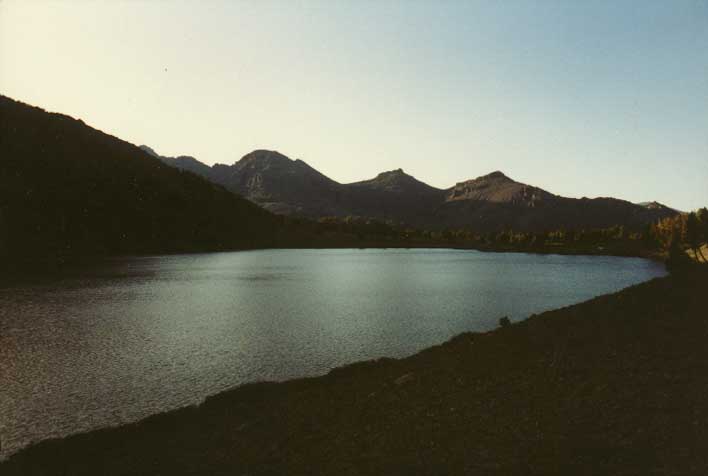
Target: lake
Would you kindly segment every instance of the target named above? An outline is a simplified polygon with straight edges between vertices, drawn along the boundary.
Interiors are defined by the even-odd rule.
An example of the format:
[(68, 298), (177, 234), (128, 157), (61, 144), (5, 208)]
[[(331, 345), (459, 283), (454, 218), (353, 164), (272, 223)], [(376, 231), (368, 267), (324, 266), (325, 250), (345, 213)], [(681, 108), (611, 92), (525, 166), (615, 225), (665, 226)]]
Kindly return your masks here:
[(465, 331), (485, 331), (496, 327), (502, 315), (518, 321), (528, 315), (578, 302), (665, 274), (663, 264), (636, 258), (491, 253), (447, 249), (279, 250), (122, 258), (75, 270), (59, 278), (0, 287), (0, 434), (3, 457), (32, 442), (136, 420), (155, 413), (198, 402), (210, 395), (247, 382), (323, 374), (335, 366), (383, 356), (404, 357)]

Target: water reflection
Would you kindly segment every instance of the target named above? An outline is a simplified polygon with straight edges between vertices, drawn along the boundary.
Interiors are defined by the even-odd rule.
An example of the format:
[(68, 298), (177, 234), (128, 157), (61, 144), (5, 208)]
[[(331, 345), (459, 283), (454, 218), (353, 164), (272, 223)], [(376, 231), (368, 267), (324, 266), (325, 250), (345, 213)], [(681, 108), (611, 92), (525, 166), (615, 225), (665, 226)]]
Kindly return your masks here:
[(382, 356), (402, 357), (467, 330), (486, 330), (496, 326), (500, 316), (509, 315), (514, 319), (576, 302), (663, 274), (662, 266), (642, 259), (482, 253), (456, 250), (273, 250), (261, 251), (115, 259), (96, 266), (80, 268), (60, 277), (0, 287), (0, 430), (4, 455), (35, 440), (131, 421), (163, 410), (197, 402), (206, 396), (245, 382), (318, 374), (345, 363)]

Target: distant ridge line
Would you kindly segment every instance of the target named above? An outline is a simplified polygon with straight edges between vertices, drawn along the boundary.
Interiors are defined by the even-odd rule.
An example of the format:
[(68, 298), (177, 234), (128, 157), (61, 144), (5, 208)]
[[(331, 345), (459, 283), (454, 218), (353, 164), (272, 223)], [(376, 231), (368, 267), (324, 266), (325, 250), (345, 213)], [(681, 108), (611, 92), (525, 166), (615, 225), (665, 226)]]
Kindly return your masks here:
[[(608, 197), (578, 199), (559, 196), (538, 187), (515, 181), (499, 170), (471, 179), (461, 181), (446, 189), (433, 187), (404, 172), (402, 168), (382, 172), (372, 179), (343, 184), (331, 179), (300, 159), (294, 160), (277, 151), (257, 148), (231, 165), (217, 164), (209, 166), (191, 157), (158, 157), (169, 165), (194, 172), (237, 193), (275, 213), (313, 218), (356, 216), (432, 229), (457, 228), (473, 228), (478, 231), (492, 231), (515, 229), (527, 231), (566, 228), (601, 228), (620, 225), (636, 229), (679, 212), (657, 202), (637, 204), (624, 200)], [(142, 145), (142, 150), (154, 154), (152, 148)]]

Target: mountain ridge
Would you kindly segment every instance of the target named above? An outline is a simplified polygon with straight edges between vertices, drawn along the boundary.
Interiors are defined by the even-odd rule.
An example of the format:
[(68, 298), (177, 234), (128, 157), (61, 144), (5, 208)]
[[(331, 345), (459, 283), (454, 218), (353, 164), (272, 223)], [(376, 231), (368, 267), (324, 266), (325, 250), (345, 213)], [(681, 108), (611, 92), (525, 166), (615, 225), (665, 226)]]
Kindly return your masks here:
[(636, 229), (678, 212), (656, 202), (646, 205), (610, 197), (576, 199), (557, 195), (535, 186), (515, 181), (499, 170), (471, 179), (461, 181), (446, 190), (433, 187), (404, 172), (402, 168), (381, 172), (375, 178), (349, 183), (339, 183), (318, 171), (301, 159), (294, 160), (277, 151), (260, 149), (247, 154), (230, 166), (218, 164), (210, 167), (198, 161), (194, 162), (175, 158), (161, 158), (170, 165), (192, 171), (220, 184), (275, 213), (318, 219), (329, 216), (359, 216), (430, 229), (459, 228), (473, 228), (478, 231), (496, 231), (507, 229), (534, 231), (563, 228), (601, 228), (618, 225)]

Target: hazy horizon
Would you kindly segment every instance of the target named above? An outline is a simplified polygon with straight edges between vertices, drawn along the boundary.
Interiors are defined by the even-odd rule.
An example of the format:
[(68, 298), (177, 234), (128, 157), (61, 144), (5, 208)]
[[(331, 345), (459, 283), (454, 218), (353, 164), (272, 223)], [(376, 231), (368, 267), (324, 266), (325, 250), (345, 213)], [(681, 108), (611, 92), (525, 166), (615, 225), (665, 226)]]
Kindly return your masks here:
[(637, 202), (654, 200), (685, 211), (708, 204), (708, 2), (594, 2), (590, 4), (555, 2), (403, 2), (167, 2), (18, 2), (0, 1), (0, 93), (50, 111), (71, 115), (100, 130), (168, 156), (189, 155), (207, 164), (234, 162), (253, 149), (276, 150), (294, 159), (299, 158), (341, 184), (368, 179), (383, 171), (400, 168), (420, 180), (441, 189), (499, 169), (513, 179), (569, 197), (611, 196)]

